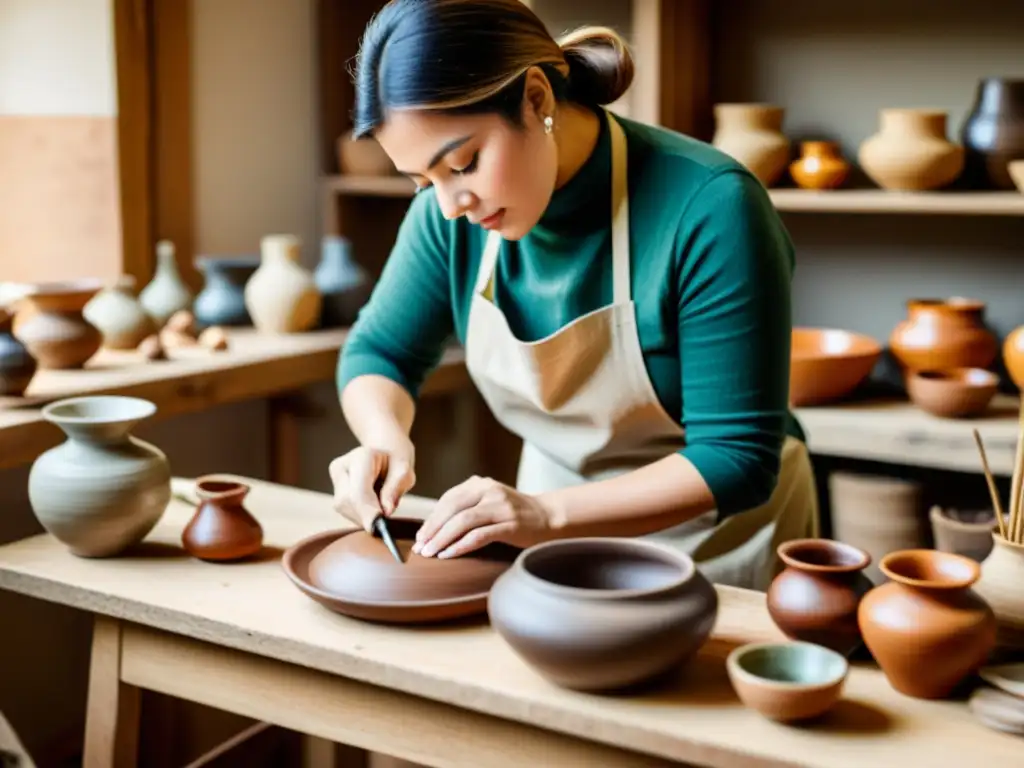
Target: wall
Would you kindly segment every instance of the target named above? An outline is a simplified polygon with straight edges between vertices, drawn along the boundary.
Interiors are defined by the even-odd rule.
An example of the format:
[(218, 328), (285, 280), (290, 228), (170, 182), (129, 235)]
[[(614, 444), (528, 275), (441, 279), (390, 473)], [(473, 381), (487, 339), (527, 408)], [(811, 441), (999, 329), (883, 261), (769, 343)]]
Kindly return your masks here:
[(110, 0), (0, 0), (0, 169), (0, 277), (6, 281), (28, 281), (88, 276), (115, 277), (120, 265), (120, 236), (116, 142), (116, 94)]

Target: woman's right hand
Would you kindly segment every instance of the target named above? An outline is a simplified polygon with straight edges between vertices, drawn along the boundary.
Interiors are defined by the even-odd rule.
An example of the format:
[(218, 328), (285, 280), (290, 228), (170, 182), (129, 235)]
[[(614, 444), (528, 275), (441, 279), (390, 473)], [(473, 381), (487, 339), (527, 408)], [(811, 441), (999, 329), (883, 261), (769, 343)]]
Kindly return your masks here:
[(369, 531), (375, 518), (381, 514), (389, 516), (395, 511), (400, 500), (415, 484), (413, 449), (389, 451), (361, 446), (331, 461), (329, 471), (334, 489), (334, 507), (342, 516)]

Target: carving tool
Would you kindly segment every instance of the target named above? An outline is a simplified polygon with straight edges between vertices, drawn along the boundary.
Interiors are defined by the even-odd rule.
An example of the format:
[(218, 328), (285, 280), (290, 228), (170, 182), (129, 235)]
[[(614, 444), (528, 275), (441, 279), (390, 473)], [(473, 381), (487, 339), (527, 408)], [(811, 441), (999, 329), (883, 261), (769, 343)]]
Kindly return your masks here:
[(386, 520), (383, 515), (378, 515), (373, 522), (373, 529), (380, 537), (396, 560), (400, 563), (404, 564), (401, 554), (387, 526)]

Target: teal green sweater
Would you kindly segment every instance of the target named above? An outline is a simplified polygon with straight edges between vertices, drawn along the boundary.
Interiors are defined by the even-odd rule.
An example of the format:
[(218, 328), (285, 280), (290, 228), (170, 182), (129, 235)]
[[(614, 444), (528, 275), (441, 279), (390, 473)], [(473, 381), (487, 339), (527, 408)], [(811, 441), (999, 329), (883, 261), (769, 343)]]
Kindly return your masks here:
[[(791, 337), (791, 276), (794, 265), (793, 245), (763, 186), (741, 165), (712, 147), (675, 132), (619, 118), (627, 136), (632, 290), (646, 370), (665, 410), (686, 428), (686, 445), (680, 452), (696, 467), (713, 493), (721, 517), (767, 502), (777, 482), (782, 442), (788, 431), (797, 429), (788, 412), (789, 361)], [(487, 232), (461, 218), (446, 222), (432, 189), (415, 196), (370, 302), (363, 309), (340, 356), (337, 378), (339, 389), (361, 374), (382, 374), (407, 389), (414, 398), (452, 334), (464, 343), (474, 283)], [(494, 298), (519, 340), (535, 340), (612, 301), (610, 206), (610, 134), (604, 120), (596, 149), (578, 173), (556, 193), (541, 220), (523, 240), (503, 243), (495, 275)]]

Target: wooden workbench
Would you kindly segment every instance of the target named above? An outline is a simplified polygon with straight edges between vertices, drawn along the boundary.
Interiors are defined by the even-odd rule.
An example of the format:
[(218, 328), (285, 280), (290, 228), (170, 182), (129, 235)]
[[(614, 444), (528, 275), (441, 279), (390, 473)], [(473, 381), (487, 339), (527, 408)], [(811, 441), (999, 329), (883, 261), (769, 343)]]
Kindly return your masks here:
[[(338, 616), (301, 594), (287, 579), (279, 563), (282, 550), (305, 536), (340, 525), (327, 495), (254, 481), (247, 505), (265, 526), (268, 553), (260, 561), (218, 566), (193, 560), (181, 551), (178, 538), (193, 509), (176, 499), (149, 540), (130, 556), (105, 560), (78, 559), (45, 534), (0, 547), (0, 587), (94, 613), (97, 617), (91, 666), (85, 766), (131, 766), (137, 732), (139, 688), (152, 689), (316, 736), (436, 766), (653, 766), (683, 763), (734, 768), (913, 766), (961, 768), (965, 765), (1019, 765), (1022, 741), (978, 724), (962, 702), (929, 702), (901, 696), (873, 666), (852, 668), (841, 703), (815, 726), (791, 727), (767, 721), (738, 703), (724, 672), (724, 655), (739, 642), (781, 637), (766, 613), (763, 594), (720, 587), (721, 608), (713, 640), (669, 688), (631, 696), (595, 696), (553, 687), (522, 662), (484, 621), (439, 629), (377, 626)], [(411, 497), (403, 503), (403, 514), (423, 516), (431, 502)], [(192, 482), (176, 478), (176, 495), (190, 495)]]
[[(272, 423), (281, 426), (287, 418), (288, 400), (278, 398), (308, 385), (332, 380), (347, 330), (325, 330), (283, 335), (261, 334), (250, 328), (229, 329), (229, 350), (214, 352), (199, 347), (171, 350), (169, 360), (146, 362), (135, 352), (101, 350), (82, 370), (40, 370), (22, 398), (0, 397), (0, 469), (32, 462), (39, 454), (65, 439), (60, 430), (43, 419), (39, 406), (59, 399), (88, 394), (114, 394), (135, 396), (151, 400), (159, 407), (154, 419), (162, 419), (244, 400), (271, 398)], [(458, 389), (469, 383), (460, 349), (449, 350), (423, 388), (426, 395)], [(287, 445), (289, 441), (285, 439), (273, 443)]]

